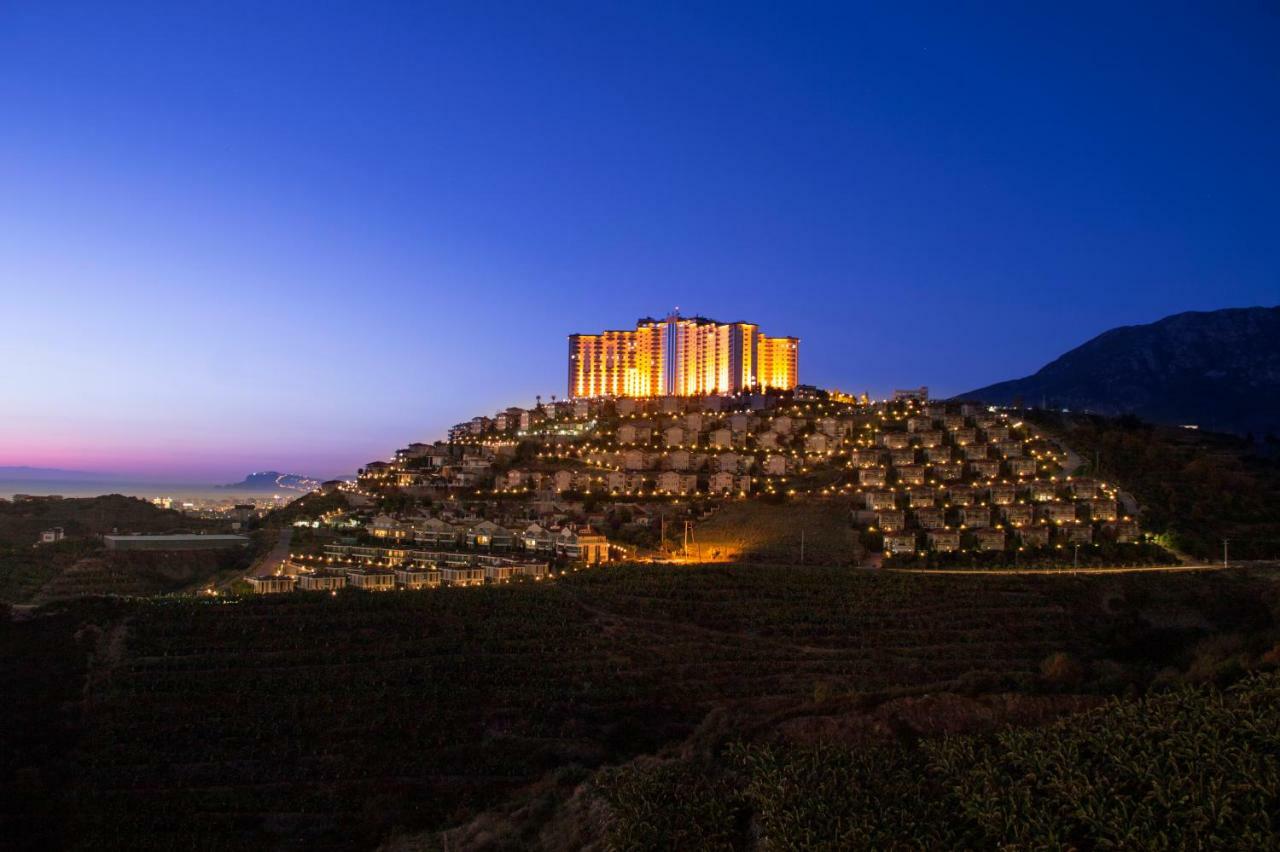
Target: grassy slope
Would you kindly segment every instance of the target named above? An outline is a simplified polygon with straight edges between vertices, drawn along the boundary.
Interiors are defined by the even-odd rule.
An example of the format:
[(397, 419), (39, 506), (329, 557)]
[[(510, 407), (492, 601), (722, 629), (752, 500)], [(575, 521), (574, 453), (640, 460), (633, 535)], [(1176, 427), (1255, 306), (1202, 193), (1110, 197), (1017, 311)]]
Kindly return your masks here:
[[(850, 503), (847, 499), (834, 498), (829, 500), (796, 501), (779, 504), (758, 500), (726, 502), (708, 519), (696, 525), (691, 552), (708, 561), (752, 561), (782, 563), (797, 563), (801, 556), (801, 533), (804, 533), (804, 559), (810, 564), (849, 565), (859, 561), (861, 550), (850, 520)], [(669, 537), (679, 538), (670, 530)]]
[[(858, 728), (872, 738), (937, 729), (939, 714), (919, 695), (956, 693), (969, 703), (949, 730), (1018, 716), (1047, 718), (1082, 704), (1061, 692), (1109, 694), (1171, 680), (1177, 671), (1225, 681), (1258, 662), (1275, 643), (1275, 583), (1253, 574), (1153, 577), (948, 577), (887, 575), (836, 568), (734, 567), (630, 567), (584, 572), (553, 584), (381, 595), (294, 596), (225, 603), (181, 600), (61, 604), (49, 615), (4, 627), (4, 692), (35, 696), (25, 712), (48, 723), (48, 751), (18, 748), (2, 782), (15, 808), (1, 817), (16, 838), (63, 827), (77, 837), (140, 848), (173, 846), (199, 834), (204, 847), (250, 848), (289, 841), (313, 848), (367, 846), (391, 835), (482, 824), (487, 813), (505, 815), (485, 843), (525, 848), (562, 821), (567, 799), (589, 772), (676, 744), (712, 760), (728, 736), (805, 737), (868, 712), (883, 714)], [(1057, 651), (1071, 655), (1066, 675), (1042, 676), (1040, 664)], [(31, 800), (74, 816), (49, 822), (22, 804)], [(1000, 696), (1013, 691), (1050, 703), (1018, 708)], [(20, 655), (30, 646), (62, 649), (27, 665)], [(10, 724), (3, 737), (31, 737), (30, 729)], [(485, 845), (469, 833), (457, 845)], [(572, 846), (572, 834), (544, 843)]]

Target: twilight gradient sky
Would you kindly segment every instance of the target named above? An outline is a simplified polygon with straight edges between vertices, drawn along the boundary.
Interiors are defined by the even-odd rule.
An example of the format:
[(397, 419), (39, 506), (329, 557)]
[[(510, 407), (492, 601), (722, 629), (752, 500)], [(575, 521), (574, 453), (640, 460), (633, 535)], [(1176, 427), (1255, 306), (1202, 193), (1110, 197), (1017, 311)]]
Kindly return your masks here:
[(802, 380), (875, 393), (921, 382), (948, 393), (1024, 374), (1102, 330), (1182, 311), (1280, 302), (1280, 8), (1273, 3), (981, 4), (606, 3), (38, 2), (0, 4), (0, 462), (225, 481), (265, 467), (322, 475), (343, 473), (468, 416), (563, 391), (566, 334), (623, 325), (670, 308), (762, 323), (766, 331), (802, 336)]

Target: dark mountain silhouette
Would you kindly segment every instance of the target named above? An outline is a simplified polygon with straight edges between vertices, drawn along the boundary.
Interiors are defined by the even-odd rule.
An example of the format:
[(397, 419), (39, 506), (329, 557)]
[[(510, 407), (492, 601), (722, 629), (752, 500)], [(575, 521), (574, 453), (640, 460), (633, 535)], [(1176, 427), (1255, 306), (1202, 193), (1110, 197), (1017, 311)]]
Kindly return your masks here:
[(1154, 422), (1185, 425), (1258, 436), (1280, 433), (1280, 306), (1180, 313), (1150, 324), (1115, 328), (1064, 354), (1029, 377), (997, 383), (959, 396), (995, 404), (1043, 406), (1115, 415), (1132, 414)]
[(319, 487), (319, 480), (296, 474), (283, 473), (276, 471), (263, 471), (251, 473), (240, 482), (227, 485), (217, 486), (220, 488), (246, 490), (283, 490), (310, 491)]

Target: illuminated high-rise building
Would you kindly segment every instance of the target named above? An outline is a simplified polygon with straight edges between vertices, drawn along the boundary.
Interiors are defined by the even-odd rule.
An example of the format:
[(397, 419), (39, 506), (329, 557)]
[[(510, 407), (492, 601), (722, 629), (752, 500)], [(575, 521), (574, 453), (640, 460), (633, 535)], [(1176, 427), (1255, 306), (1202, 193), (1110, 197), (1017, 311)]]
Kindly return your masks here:
[(740, 322), (722, 323), (702, 317), (684, 317), (675, 313), (663, 319), (642, 318), (632, 330), (610, 330), (595, 334), (574, 334), (569, 337), (568, 389), (570, 397), (626, 396), (641, 397), (670, 395), (687, 396), (736, 393), (744, 390), (793, 389), (798, 383), (798, 337), (766, 337), (754, 323)]

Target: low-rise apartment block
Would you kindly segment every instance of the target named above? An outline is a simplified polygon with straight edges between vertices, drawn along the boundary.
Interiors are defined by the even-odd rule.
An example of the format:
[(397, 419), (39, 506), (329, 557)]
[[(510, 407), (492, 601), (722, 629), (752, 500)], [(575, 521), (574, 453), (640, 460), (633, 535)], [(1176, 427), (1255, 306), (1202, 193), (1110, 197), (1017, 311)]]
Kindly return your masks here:
[(396, 581), (407, 590), (414, 590), (439, 587), (442, 582), (442, 575), (440, 569), (425, 567), (405, 567), (395, 570)]
[(1019, 478), (1034, 476), (1037, 472), (1037, 466), (1036, 461), (1032, 458), (1021, 457), (1008, 459), (1008, 465), (1010, 474)]
[(914, 511), (915, 520), (917, 526), (924, 530), (935, 530), (944, 528), (946, 526), (944, 514), (941, 509), (933, 508), (922, 508)]
[(997, 528), (984, 528), (975, 530), (975, 537), (978, 549), (985, 551), (999, 551), (1005, 549), (1005, 530)]
[(910, 486), (923, 485), (926, 480), (926, 471), (924, 467), (920, 465), (907, 465), (894, 468), (895, 475), (899, 484)]
[(320, 572), (299, 574), (296, 578), (296, 589), (303, 591), (334, 591), (345, 587), (347, 583), (346, 572), (318, 571)]
[(915, 533), (907, 532), (893, 532), (885, 534), (884, 541), (884, 552), (892, 554), (906, 554), (915, 552), (917, 537)]
[(968, 468), (975, 477), (983, 479), (994, 479), (1000, 474), (1000, 462), (997, 460), (985, 459), (983, 460), (972, 460), (967, 462)]
[(254, 593), (259, 594), (271, 594), (292, 592), (295, 584), (295, 577), (288, 575), (281, 574), (262, 577), (249, 576), (245, 578)]
[(868, 491), (864, 495), (864, 504), (866, 508), (874, 511), (891, 510), (896, 507), (896, 492), (885, 490)]
[(903, 511), (897, 510), (891, 511), (879, 511), (876, 515), (876, 523), (879, 528), (886, 531), (897, 531), (902, 530), (905, 526), (905, 515)]
[(932, 550), (939, 552), (954, 552), (960, 550), (960, 534), (959, 530), (931, 529), (927, 532), (928, 547)]
[(1000, 507), (1000, 514), (1004, 522), (1010, 526), (1019, 527), (1030, 525), (1033, 520), (1033, 512), (1031, 506), (1024, 504), (1019, 504), (1015, 505), (1005, 505)]
[(866, 468), (858, 471), (858, 481), (861, 486), (866, 487), (870, 486), (877, 487), (881, 487), (887, 485), (887, 472), (882, 468)]
[(1025, 548), (1030, 549), (1046, 547), (1050, 544), (1050, 531), (1048, 527), (1041, 525), (1033, 525), (1019, 528), (1018, 533), (1020, 543)]
[(475, 565), (443, 565), (440, 569), (441, 582), (446, 585), (463, 587), (483, 585), (485, 578), (485, 570), (483, 566)]

